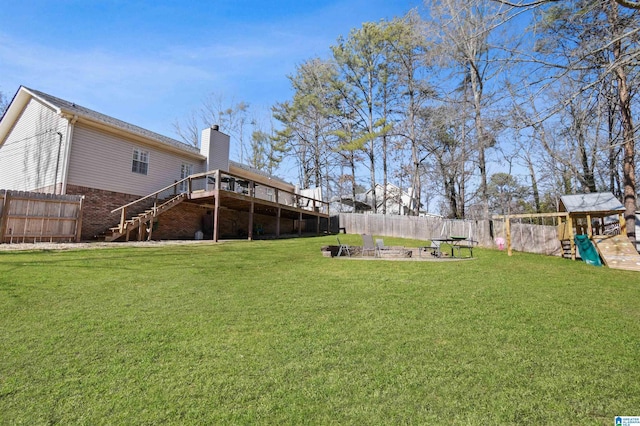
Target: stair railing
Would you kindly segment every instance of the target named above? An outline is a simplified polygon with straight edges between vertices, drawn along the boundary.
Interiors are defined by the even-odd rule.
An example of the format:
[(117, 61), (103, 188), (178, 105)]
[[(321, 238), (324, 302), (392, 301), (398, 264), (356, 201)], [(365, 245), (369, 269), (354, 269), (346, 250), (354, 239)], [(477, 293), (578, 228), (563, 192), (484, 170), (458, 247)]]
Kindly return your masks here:
[(124, 229), (127, 218), (127, 212), (128, 208), (139, 203), (148, 199), (153, 198), (153, 205), (152, 209), (154, 217), (157, 213), (157, 208), (158, 196), (163, 192), (173, 189), (175, 194), (177, 194), (176, 190), (180, 184), (187, 180), (188, 184), (188, 188), (191, 189), (191, 176), (180, 180), (159, 190), (126, 204), (111, 211), (111, 213), (115, 213), (121, 209), (121, 216), (119, 226), (119, 231), (120, 233), (124, 232)]

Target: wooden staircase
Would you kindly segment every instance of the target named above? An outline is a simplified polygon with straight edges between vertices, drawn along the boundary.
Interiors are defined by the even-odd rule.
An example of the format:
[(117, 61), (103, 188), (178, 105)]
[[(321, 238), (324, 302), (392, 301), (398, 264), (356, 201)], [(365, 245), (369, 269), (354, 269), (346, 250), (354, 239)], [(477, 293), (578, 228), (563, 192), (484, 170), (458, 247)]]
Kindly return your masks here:
[(138, 241), (142, 240), (146, 231), (147, 240), (150, 240), (153, 228), (153, 222), (156, 217), (179, 204), (184, 200), (188, 198), (188, 194), (182, 193), (171, 198), (164, 200), (160, 204), (126, 220), (122, 220), (119, 226), (110, 228), (111, 235), (105, 235), (105, 241), (110, 242), (115, 241), (125, 236), (127, 241), (129, 241), (130, 232), (134, 230), (138, 230)]
[(572, 251), (571, 249), (572, 245), (570, 240), (560, 240), (562, 249), (562, 257), (568, 259), (572, 259)]

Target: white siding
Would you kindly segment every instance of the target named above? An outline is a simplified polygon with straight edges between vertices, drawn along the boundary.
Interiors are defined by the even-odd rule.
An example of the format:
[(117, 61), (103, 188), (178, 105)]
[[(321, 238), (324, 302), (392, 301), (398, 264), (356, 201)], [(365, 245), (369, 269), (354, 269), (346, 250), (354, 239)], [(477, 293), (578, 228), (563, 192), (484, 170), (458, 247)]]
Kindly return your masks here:
[[(170, 152), (100, 130), (88, 127), (80, 123), (76, 123), (74, 130), (68, 177), (68, 184), (143, 196), (154, 192), (180, 179), (181, 167), (183, 163), (193, 164), (193, 173), (204, 171), (204, 162), (185, 156)], [(132, 158), (134, 147), (149, 151), (149, 162), (147, 175), (132, 172)]]
[[(64, 148), (60, 143), (60, 137), (57, 132), (61, 132), (64, 144), (67, 121), (59, 117), (55, 111), (32, 98), (23, 111), (4, 143), (0, 148), (0, 188), (14, 190), (31, 191), (61, 183), (62, 171), (65, 153)], [(58, 164), (58, 176), (54, 175)]]

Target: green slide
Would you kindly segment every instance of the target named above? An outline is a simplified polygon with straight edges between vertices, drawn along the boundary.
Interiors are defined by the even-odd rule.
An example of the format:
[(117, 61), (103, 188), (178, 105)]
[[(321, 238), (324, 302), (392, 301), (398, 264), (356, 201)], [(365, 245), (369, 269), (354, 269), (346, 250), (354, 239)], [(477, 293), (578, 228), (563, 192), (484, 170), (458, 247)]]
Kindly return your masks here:
[(600, 257), (595, 247), (588, 237), (587, 235), (575, 235), (575, 243), (579, 250), (579, 254), (583, 261), (589, 264), (596, 266), (602, 266), (602, 261), (601, 263)]

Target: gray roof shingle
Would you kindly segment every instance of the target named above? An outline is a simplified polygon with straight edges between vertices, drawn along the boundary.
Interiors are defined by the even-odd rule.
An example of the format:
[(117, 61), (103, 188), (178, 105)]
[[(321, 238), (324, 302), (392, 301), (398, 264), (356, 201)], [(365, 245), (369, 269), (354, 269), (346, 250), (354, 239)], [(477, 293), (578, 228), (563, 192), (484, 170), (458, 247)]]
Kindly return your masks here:
[(601, 193), (594, 193), (567, 195), (561, 196), (561, 203), (565, 210), (570, 213), (608, 212), (624, 211), (625, 209), (622, 203), (610, 192), (605, 192)]
[(35, 96), (61, 110), (75, 114), (81, 117), (100, 122), (117, 128), (164, 144), (169, 145), (190, 153), (200, 153), (198, 148), (160, 134), (151, 131), (90, 109), (48, 94), (43, 92), (28, 88), (23, 86), (24, 88)]

